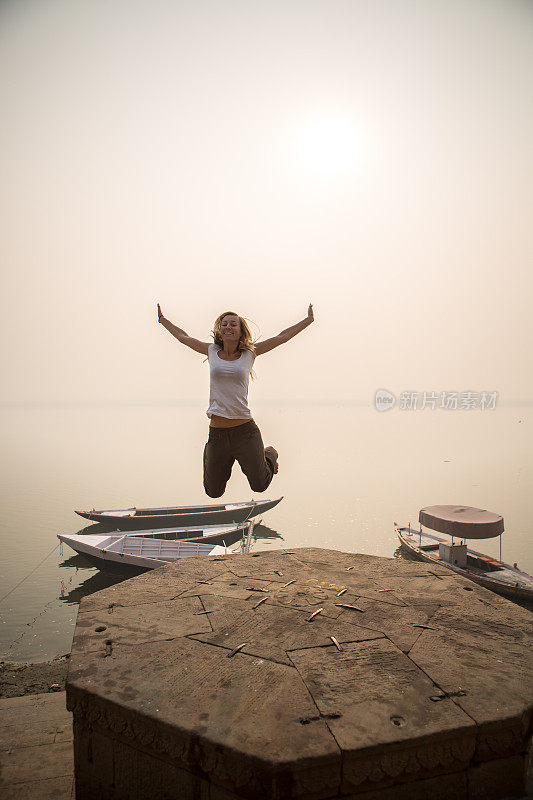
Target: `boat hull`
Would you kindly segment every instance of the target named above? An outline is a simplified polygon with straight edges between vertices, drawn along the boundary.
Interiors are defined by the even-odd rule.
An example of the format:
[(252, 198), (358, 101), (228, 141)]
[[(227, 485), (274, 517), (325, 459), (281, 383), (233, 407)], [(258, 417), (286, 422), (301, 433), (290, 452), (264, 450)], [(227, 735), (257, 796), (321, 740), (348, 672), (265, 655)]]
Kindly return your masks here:
[[(198, 542), (211, 542), (218, 544), (227, 539), (231, 544), (247, 535), (249, 523), (243, 523), (234, 525), (192, 526), (173, 528), (143, 529), (119, 530), (109, 531), (107, 535), (115, 534), (139, 536), (170, 540), (184, 540)], [(76, 534), (83, 536), (94, 535), (96, 526), (90, 526)], [(105, 530), (104, 526), (100, 527)]]
[(75, 511), (80, 516), (95, 522), (111, 525), (120, 530), (129, 529), (148, 529), (168, 527), (178, 527), (232, 524), (240, 524), (261, 514), (271, 509), (279, 503), (283, 498), (274, 499), (243, 504), (229, 504), (225, 506), (212, 506), (182, 507), (155, 509), (128, 509), (124, 511)]
[(84, 558), (94, 567), (106, 574), (112, 575), (121, 576), (125, 579), (139, 575), (153, 570), (149, 569), (151, 568), (134, 566), (129, 564), (103, 560), (95, 555), (84, 552), (77, 553)]
[[(445, 539), (429, 534), (412, 531), (407, 528), (397, 528), (396, 531), (402, 548), (416, 559), (444, 567), (500, 595), (516, 601), (533, 601), (533, 577), (503, 562), (488, 558), (484, 554), (467, 549), (468, 558), (475, 561), (484, 560), (496, 567), (492, 572), (483, 572), (479, 569), (465, 569), (449, 563), (440, 558), (438, 554), (438, 544), (447, 543)], [(422, 549), (424, 547), (434, 547), (432, 552)]]
[(103, 572), (123, 575), (127, 577), (180, 561), (185, 558), (223, 554), (226, 550), (227, 542), (222, 547), (215, 541), (207, 541), (205, 537), (196, 542), (183, 540), (157, 540), (135, 536), (115, 535), (92, 535), (88, 536), (72, 535), (57, 535), (61, 542), (69, 547)]

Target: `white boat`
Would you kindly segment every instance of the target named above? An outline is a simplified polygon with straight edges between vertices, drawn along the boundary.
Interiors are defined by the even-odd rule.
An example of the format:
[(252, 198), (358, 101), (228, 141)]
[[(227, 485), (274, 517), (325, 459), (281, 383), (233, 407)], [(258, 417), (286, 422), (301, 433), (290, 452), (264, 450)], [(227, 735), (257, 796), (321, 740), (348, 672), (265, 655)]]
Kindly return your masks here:
[(151, 538), (138, 535), (114, 534), (103, 535), (58, 535), (59, 539), (100, 569), (109, 572), (141, 572), (159, 567), (187, 557), (222, 555), (228, 553), (228, 548), (222, 545), (200, 542)]
[[(499, 594), (518, 601), (533, 601), (533, 577), (519, 569), (516, 563), (512, 566), (501, 560), (501, 536), (504, 531), (503, 517), (488, 511), (466, 506), (451, 506), (447, 505), (426, 507), (419, 511), (419, 531), (410, 526), (400, 528), (395, 522), (395, 529), (403, 549), (418, 559), (445, 567)], [(500, 535), (500, 559), (490, 557), (467, 547), (465, 539), (476, 539), (493, 538)], [(423, 526), (448, 535), (451, 540), (424, 531)]]
[(118, 528), (152, 529), (158, 527), (217, 525), (231, 523), (243, 523), (262, 513), (276, 506), (284, 497), (273, 500), (252, 501), (237, 503), (157, 508), (134, 508), (107, 510), (75, 511), (78, 515), (96, 522), (101, 522), (114, 525)]

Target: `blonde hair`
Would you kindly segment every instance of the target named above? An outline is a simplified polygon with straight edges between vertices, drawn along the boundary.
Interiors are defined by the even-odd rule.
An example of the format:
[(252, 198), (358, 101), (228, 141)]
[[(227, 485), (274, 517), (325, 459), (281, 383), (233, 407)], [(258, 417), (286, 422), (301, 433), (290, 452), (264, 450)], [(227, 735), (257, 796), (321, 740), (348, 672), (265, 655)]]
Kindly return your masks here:
[[(223, 318), (229, 315), (236, 316), (239, 320), (241, 333), (237, 347), (237, 351), (249, 351), (255, 355), (255, 344), (249, 327), (245, 319), (232, 311), (228, 311), (221, 314), (215, 321), (212, 333), (215, 345), (222, 349), (224, 345), (221, 332), (221, 325)], [(251, 375), (252, 380), (256, 379), (253, 369)]]

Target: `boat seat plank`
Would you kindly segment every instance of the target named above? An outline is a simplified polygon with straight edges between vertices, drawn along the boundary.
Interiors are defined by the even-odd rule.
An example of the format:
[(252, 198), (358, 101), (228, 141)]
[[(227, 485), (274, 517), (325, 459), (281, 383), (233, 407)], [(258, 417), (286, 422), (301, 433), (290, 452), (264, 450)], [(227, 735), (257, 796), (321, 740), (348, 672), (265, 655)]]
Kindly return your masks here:
[(173, 541), (162, 539), (151, 539), (134, 536), (124, 536), (108, 546), (106, 550), (130, 555), (154, 558), (162, 560), (172, 560), (183, 557), (207, 554), (212, 551), (214, 545), (207, 543), (196, 543), (181, 541)]

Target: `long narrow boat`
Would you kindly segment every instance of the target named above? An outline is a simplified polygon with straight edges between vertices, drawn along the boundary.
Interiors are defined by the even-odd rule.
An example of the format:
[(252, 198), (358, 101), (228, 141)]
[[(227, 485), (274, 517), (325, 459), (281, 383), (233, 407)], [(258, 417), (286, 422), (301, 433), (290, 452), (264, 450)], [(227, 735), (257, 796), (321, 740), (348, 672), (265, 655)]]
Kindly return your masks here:
[(273, 500), (252, 501), (239, 503), (155, 508), (134, 508), (111, 510), (75, 511), (78, 515), (93, 521), (114, 525), (118, 528), (152, 529), (156, 528), (171, 527), (216, 525), (228, 523), (242, 523), (275, 507), (284, 497)]
[[(432, 506), (420, 510), (419, 516), (420, 528), (416, 530), (410, 526), (400, 528), (395, 522), (395, 529), (403, 549), (418, 559), (445, 567), (503, 596), (520, 601), (533, 601), (533, 577), (519, 569), (516, 564), (511, 566), (500, 559), (493, 558), (469, 548), (463, 540), (469, 538), (479, 539), (500, 536), (504, 530), (502, 517), (487, 511), (464, 506)], [(423, 531), (423, 525), (452, 537), (451, 542), (445, 538)], [(459, 543), (454, 543), (454, 538), (459, 538)]]
[[(106, 572), (136, 574), (188, 556), (225, 554), (228, 547), (241, 540), (243, 552), (249, 552), (254, 528), (254, 520), (243, 525), (235, 526), (220, 526), (211, 528), (167, 529), (147, 531), (116, 532), (101, 534), (84, 534), (58, 535), (59, 540), (90, 561), (93, 565)], [(176, 530), (180, 532), (187, 530), (194, 533), (203, 530), (204, 534), (186, 540), (173, 536)]]
[(136, 574), (162, 566), (187, 557), (223, 555), (227, 553), (227, 547), (219, 544), (178, 540), (157, 539), (133, 535), (57, 535), (61, 541), (86, 558), (95, 566), (106, 572)]
[[(190, 526), (169, 528), (143, 529), (136, 529), (126, 530), (117, 528), (116, 531), (105, 531), (105, 536), (113, 534), (142, 536), (150, 538), (173, 540), (212, 541), (217, 544), (229, 538), (233, 542), (245, 536), (250, 522), (237, 524)], [(80, 536), (93, 535), (95, 526), (89, 526), (76, 534)]]

